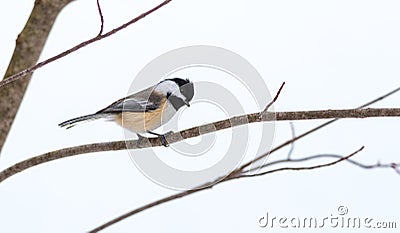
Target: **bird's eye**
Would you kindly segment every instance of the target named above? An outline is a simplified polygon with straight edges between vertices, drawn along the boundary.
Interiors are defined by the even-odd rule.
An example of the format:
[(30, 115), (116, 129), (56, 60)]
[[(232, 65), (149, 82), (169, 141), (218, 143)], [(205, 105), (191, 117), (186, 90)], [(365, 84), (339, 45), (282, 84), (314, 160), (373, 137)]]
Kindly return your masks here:
[(169, 98), (172, 94), (171, 92), (167, 92), (167, 96), (165, 97)]

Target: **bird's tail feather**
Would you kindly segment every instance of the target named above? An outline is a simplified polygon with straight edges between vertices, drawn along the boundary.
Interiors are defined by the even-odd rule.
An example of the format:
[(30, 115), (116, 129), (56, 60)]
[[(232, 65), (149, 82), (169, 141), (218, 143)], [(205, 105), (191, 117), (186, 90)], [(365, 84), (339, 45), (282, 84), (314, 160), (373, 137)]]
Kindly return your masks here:
[(102, 118), (110, 118), (111, 115), (108, 113), (94, 113), (96, 114), (91, 114), (74, 118), (66, 121), (59, 124), (60, 127), (64, 127), (67, 129), (68, 129), (80, 123), (86, 122)]

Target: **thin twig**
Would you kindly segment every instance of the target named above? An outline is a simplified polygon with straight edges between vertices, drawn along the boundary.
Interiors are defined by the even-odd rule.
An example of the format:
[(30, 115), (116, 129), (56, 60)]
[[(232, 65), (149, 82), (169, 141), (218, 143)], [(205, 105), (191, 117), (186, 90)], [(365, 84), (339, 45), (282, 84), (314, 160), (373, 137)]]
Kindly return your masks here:
[[(367, 108), (362, 109), (340, 110), (312, 111), (286, 112), (275, 112), (277, 113), (268, 112), (264, 114), (263, 121), (270, 121), (274, 116), (270, 114), (275, 114), (276, 121), (289, 120), (321, 119), (334, 118), (335, 119), (325, 123), (310, 130), (276, 147), (270, 151), (259, 156), (253, 160), (246, 163), (241, 166), (236, 171), (232, 172), (235, 173), (239, 171), (264, 158), (270, 154), (282, 148), (315, 131), (333, 122), (340, 118), (342, 119), (347, 118), (361, 118), (383, 116), (394, 116), (398, 114), (398, 109), (389, 109)], [(251, 123), (252, 118), (249, 118), (249, 123)]]
[(102, 35), (104, 27), (104, 18), (102, 12), (101, 6), (100, 5), (99, 0), (97, 0), (97, 6), (101, 22), (100, 30), (97, 36), (98, 37)]
[(156, 11), (167, 4), (173, 0), (165, 0), (160, 4), (153, 8), (141, 14), (135, 18), (124, 24), (104, 34), (100, 35), (100, 34), (95, 37), (81, 43), (59, 54), (41, 62), (40, 62), (33, 66), (23, 70), (4, 79), (0, 83), (0, 88), (23, 77), (28, 74), (52, 62), (68, 55), (86, 46), (95, 42), (103, 39), (112, 35), (133, 24), (142, 19), (148, 15)]
[[(241, 170), (266, 157), (270, 154), (279, 150), (290, 144), (291, 144), (300, 139), (311, 134), (312, 133), (317, 131), (339, 120), (339, 118), (336, 118), (321, 124), (301, 134), (296, 137), (281, 144), (269, 151), (259, 156), (255, 159), (247, 163), (246, 163), (236, 170), (233, 172), (237, 172)], [(399, 91), (400, 91), (400, 87), (397, 87), (397, 88), (383, 95), (364, 104), (358, 107), (357, 109), (361, 109), (371, 105), (380, 101), (394, 94)]]
[(312, 166), (306, 167), (285, 167), (271, 170), (264, 172), (253, 174), (241, 174), (235, 177), (235, 178), (254, 177), (261, 176), (272, 173), (280, 171), (291, 170), (295, 171), (310, 170), (334, 165), (340, 162), (348, 159), (358, 153), (365, 148), (364, 147), (363, 145), (361, 148), (349, 155), (341, 158), (335, 161), (329, 163)]
[(158, 200), (128, 212), (122, 215), (107, 222), (96, 228), (89, 231), (89, 233), (93, 233), (98, 232), (102, 230), (131, 216), (143, 211), (159, 205), (176, 199), (181, 198), (200, 191), (212, 188), (216, 183), (217, 179), (216, 182), (211, 182), (196, 188), (178, 193)]
[(276, 102), (285, 84), (285, 82), (283, 82), (280, 87), (273, 100), (268, 103), (264, 109), (260, 114), (261, 115), (262, 115), (267, 112), (270, 107)]
[[(293, 122), (289, 122), (290, 129), (291, 131), (291, 135), (292, 139), (296, 138), (296, 135), (294, 126)], [(287, 155), (287, 159), (290, 160), (291, 158), (291, 156), (294, 150), (295, 143), (294, 140), (291, 144), (291, 146)]]
[(399, 167), (400, 165), (395, 163), (393, 163), (390, 165), (392, 166), (390, 167), (394, 169), (396, 173), (400, 175), (400, 171)]
[[(258, 171), (265, 168), (278, 165), (285, 163), (299, 163), (303, 162), (317, 159), (330, 158), (334, 158), (336, 159), (343, 158), (343, 156), (335, 154), (319, 154), (317, 155), (309, 156), (301, 158), (291, 159), (285, 159), (277, 160), (267, 163), (254, 168), (243, 171), (242, 173), (251, 173), (255, 171)], [(400, 163), (392, 163), (382, 164), (378, 162), (374, 164), (364, 164), (360, 162), (351, 159), (347, 159), (346, 161), (354, 165), (364, 169), (385, 168), (393, 168), (393, 165), (398, 166), (400, 166)]]
[(126, 149), (126, 141), (117, 141), (113, 142), (96, 143), (83, 145), (67, 148), (62, 149), (50, 152), (37, 156), (27, 159), (17, 163), (12, 166), (7, 168), (0, 173), (0, 183), (6, 179), (27, 169), (38, 165), (58, 159), (65, 158), (76, 155), (81, 154), (89, 154), (87, 153), (106, 151), (122, 150)]
[[(202, 185), (201, 188), (197, 188), (178, 193), (165, 198), (163, 198), (143, 206), (128, 212), (88, 232), (96, 233), (121, 221), (138, 213), (151, 208), (170, 201), (187, 196), (194, 193), (207, 189), (209, 189), (217, 185), (230, 180), (240, 178), (249, 177), (245, 175), (234, 177), (226, 177), (223, 179), (217, 179), (213, 182), (210, 182), (205, 185)], [(277, 169), (269, 171), (269, 173), (273, 173), (288, 170), (308, 170), (321, 168), (331, 166), (336, 164), (353, 156), (365, 147), (361, 147), (360, 149), (345, 157), (343, 157), (333, 162), (325, 164), (322, 164), (310, 167), (294, 168), (289, 167), (285, 168)]]

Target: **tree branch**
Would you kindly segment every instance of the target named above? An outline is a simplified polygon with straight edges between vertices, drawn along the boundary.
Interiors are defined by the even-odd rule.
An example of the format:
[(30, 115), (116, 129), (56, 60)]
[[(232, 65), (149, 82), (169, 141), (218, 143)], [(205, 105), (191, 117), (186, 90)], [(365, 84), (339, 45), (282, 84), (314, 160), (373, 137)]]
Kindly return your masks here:
[[(126, 144), (130, 147), (136, 145), (136, 141), (117, 141), (115, 142), (111, 142), (97, 143), (78, 146), (75, 147), (62, 149), (51, 152), (46, 153), (20, 162), (0, 172), (0, 182), (22, 171), (34, 166), (57, 159), (63, 158), (75, 155), (101, 151), (122, 150), (126, 148)], [(270, 151), (261, 155), (254, 160), (241, 166), (238, 170), (242, 170), (256, 161), (302, 138), (338, 120), (339, 119), (333, 119), (314, 128), (276, 147)], [(362, 105), (358, 108), (362, 108), (368, 106), (384, 99), (394, 94), (400, 90), (400, 87), (399, 87), (385, 94)], [(161, 145), (161, 141), (156, 142), (158, 138), (149, 139), (152, 145)], [(256, 118), (260, 120), (259, 116)], [(275, 95), (278, 96), (279, 92)]]
[[(250, 166), (251, 164), (264, 158), (270, 154), (279, 150), (310, 134), (319, 130), (339, 120), (339, 118), (336, 118), (321, 124), (285, 142), (276, 147), (269, 151), (259, 156), (254, 160), (247, 163), (241, 166), (241, 169), (244, 169), (246, 167)], [(385, 94), (366, 103), (358, 107), (357, 109), (361, 109), (365, 107), (369, 106), (382, 100), (400, 91), (400, 87), (397, 87), (397, 88)]]
[[(176, 199), (181, 198), (200, 191), (212, 188), (213, 187), (224, 182), (234, 179), (249, 177), (251, 177), (243, 174), (235, 177), (228, 176), (222, 179), (219, 178), (212, 182), (207, 183), (196, 188), (175, 194), (165, 198), (163, 198), (148, 204), (133, 210), (122, 215), (88, 232), (95, 233), (100, 231), (108, 227), (125, 219), (143, 211), (159, 205)], [(321, 168), (330, 166), (334, 165), (351, 157), (360, 152), (365, 147), (361, 147), (361, 148), (347, 156), (341, 158), (335, 161), (328, 163), (314, 166), (306, 167), (286, 167), (272, 170), (267, 172), (269, 174), (282, 171), (293, 170), (301, 171), (302, 170), (309, 170)], [(263, 174), (255, 174), (254, 176), (265, 175)]]
[(97, 36), (98, 37), (102, 35), (104, 27), (104, 18), (102, 12), (102, 11), (99, 0), (97, 0), (97, 5), (98, 11), (100, 18), (101, 23), (100, 28), (100, 30)]
[(340, 162), (348, 159), (358, 153), (365, 148), (364, 147), (363, 145), (361, 148), (349, 155), (344, 157), (342, 157), (335, 161), (329, 163), (316, 165), (315, 166), (301, 167), (285, 167), (271, 170), (259, 173), (253, 174), (244, 174), (248, 172), (243, 171), (241, 175), (237, 176), (237, 178), (252, 177), (262, 176), (268, 174), (280, 171), (290, 170), (295, 171), (307, 170), (311, 170), (319, 168), (321, 168), (334, 165)]
[[(333, 158), (338, 159), (343, 157), (341, 155), (333, 154), (319, 154), (317, 155), (309, 156), (301, 158), (293, 159), (290, 158), (273, 161), (269, 162), (266, 164), (261, 165), (254, 168), (243, 171), (243, 173), (249, 173), (262, 169), (280, 164), (287, 163), (299, 163), (312, 160), (324, 158)], [(350, 159), (346, 159), (346, 161), (354, 165), (364, 169), (385, 168), (392, 168), (395, 166), (400, 166), (400, 163), (389, 163), (383, 164), (379, 162), (378, 162), (374, 164), (366, 164)]]
[(133, 24), (142, 19), (148, 15), (156, 11), (167, 4), (173, 0), (165, 0), (160, 4), (153, 8), (143, 13), (135, 18), (124, 24), (104, 34), (100, 34), (93, 38), (83, 42), (59, 54), (48, 59), (38, 63), (35, 65), (25, 69), (6, 78), (0, 82), (0, 88), (23, 77), (28, 74), (29, 74), (38, 69), (52, 62), (68, 55), (71, 53), (76, 51), (86, 46), (95, 42), (103, 39), (112, 35)]
[[(30, 16), (23, 30), (18, 36), (13, 54), (4, 77), (14, 74), (22, 70), (35, 64), (38, 60), (55, 20), (59, 13), (71, 0), (36, 0)], [(0, 89), (0, 154), (15, 117), (25, 93), (27, 87), (30, 81), (31, 75), (27, 75), (25, 80), (19, 80), (19, 81)], [(0, 83), (6, 82), (6, 77)]]
[(94, 152), (109, 151), (118, 150), (122, 150), (126, 149), (125, 141), (117, 141), (113, 142), (96, 143), (83, 145), (67, 148), (62, 149), (46, 153), (26, 160), (20, 162), (4, 170), (0, 174), (0, 182), (1, 182), (10, 177), (20, 172), (37, 165), (59, 159), (80, 154), (85, 154)]
[[(136, 140), (132, 141), (121, 141), (106, 143), (97, 143), (69, 148), (47, 153), (21, 162), (7, 169), (0, 173), (0, 182), (15, 174), (28, 168), (45, 162), (60, 158), (71, 156), (77, 153), (87, 153), (99, 151), (116, 150), (124, 149), (127, 142), (130, 147), (136, 145)], [(196, 189), (183, 192), (154, 202), (132, 211), (101, 226), (92, 231), (100, 230), (134, 214), (135, 214), (147, 209), (172, 200), (206, 189), (213, 187), (215, 181), (201, 186)], [(338, 119), (334, 119), (298, 136), (268, 152), (269, 154), (289, 144), (331, 123)], [(234, 171), (242, 171), (235, 173), (236, 176), (229, 175), (221, 181), (225, 181), (242, 177), (243, 173), (245, 167), (241, 167)], [(381, 100), (397, 92), (400, 88), (394, 90), (360, 107), (363, 107)], [(151, 138), (150, 141), (153, 146), (159, 146), (161, 143), (158, 138)], [(260, 122), (259, 113), (249, 114), (252, 115), (253, 119), (258, 119)], [(392, 162), (391, 167), (398, 171), (398, 165)], [(182, 135), (186, 131), (194, 130), (195, 128), (181, 131)], [(369, 109), (364, 109), (369, 113), (374, 112)], [(221, 125), (221, 121), (213, 123), (214, 124)], [(334, 111), (330, 110), (330, 115), (338, 111)], [(230, 127), (236, 126), (232, 123), (229, 123)], [(392, 115), (385, 111), (385, 115)], [(200, 131), (195, 131), (195, 136)], [(222, 125), (218, 130), (223, 129)], [(282, 113), (278, 116), (283, 117)], [(222, 180), (219, 178), (214, 181)], [(231, 118), (236, 120), (237, 117)], [(290, 117), (294, 117), (292, 113)], [(366, 117), (362, 113), (361, 116)], [(348, 109), (343, 111), (349, 111)], [(253, 160), (250, 164), (255, 161)], [(283, 118), (279, 120), (284, 120)]]
[[(211, 188), (218, 183), (216, 183), (212, 184), (210, 181), (209, 185), (202, 185), (204, 186), (198, 188), (185, 191), (175, 194), (165, 198), (163, 198), (148, 204), (133, 210), (122, 215), (94, 229), (89, 231), (89, 233), (94, 233), (102, 230), (131, 216), (151, 208), (170, 201), (187, 196), (194, 193)], [(220, 183), (222, 182), (224, 181), (220, 181)]]
[[(173, 133), (166, 136), (167, 141), (171, 144), (190, 138), (200, 136), (200, 133), (205, 134), (225, 129), (250, 123), (261, 122), (295, 120), (323, 119), (328, 118), (355, 118), (378, 117), (391, 117), (395, 116), (400, 117), (400, 108), (370, 108), (366, 109), (332, 110), (310, 111), (288, 112), (267, 112), (261, 120), (259, 117), (259, 113), (255, 113), (233, 117), (232, 118), (210, 123)], [(104, 151), (119, 150), (125, 150), (127, 144), (129, 149), (140, 149), (150, 147), (163, 146), (159, 137), (149, 138), (149, 145), (145, 142), (137, 147), (137, 140), (108, 142), (90, 144), (62, 149), (31, 158), (18, 163), (0, 172), (0, 182), (19, 172), (34, 166), (50, 161), (79, 154)], [(241, 169), (250, 165), (253, 161), (243, 165)], [(277, 150), (276, 148), (268, 154)], [(278, 149), (283, 148), (278, 145)]]
[(283, 82), (280, 87), (273, 100), (268, 103), (264, 109), (260, 114), (262, 115), (268, 111), (271, 106), (275, 103), (280, 95), (281, 92), (285, 84), (285, 82)]

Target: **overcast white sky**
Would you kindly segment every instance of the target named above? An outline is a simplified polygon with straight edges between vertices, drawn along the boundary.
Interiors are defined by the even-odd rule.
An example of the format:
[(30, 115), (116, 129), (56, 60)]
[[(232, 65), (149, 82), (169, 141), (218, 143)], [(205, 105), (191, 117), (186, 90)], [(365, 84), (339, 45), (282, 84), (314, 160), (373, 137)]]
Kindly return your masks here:
[[(348, 108), (355, 107), (400, 86), (400, 67), (400, 1), (339, 0), (333, 1), (284, 1), (174, 0), (168, 6), (114, 36), (94, 44), (36, 71), (27, 91), (0, 159), (1, 169), (27, 158), (60, 148), (88, 143), (124, 139), (123, 130), (115, 124), (99, 121), (69, 130), (60, 129), (57, 124), (70, 118), (97, 111), (126, 94), (135, 75), (150, 61), (163, 53), (185, 46), (202, 44), (223, 47), (239, 54), (246, 59), (260, 72), (271, 92), (275, 92), (284, 80), (287, 84), (274, 108), (279, 111)], [(400, 228), (399, 210), (400, 176), (391, 169), (364, 170), (346, 163), (342, 163), (335, 166), (318, 170), (301, 172), (284, 172), (257, 178), (237, 180), (154, 208), (127, 219), (109, 228), (105, 232), (263, 232), (272, 230), (258, 227), (258, 219), (267, 212), (273, 216), (306, 216), (327, 217), (337, 214), (337, 208), (342, 205), (348, 208), (349, 216), (370, 217), (380, 221), (397, 221)], [(147, 179), (132, 163), (126, 151), (82, 155), (59, 160), (35, 167), (13, 177), (0, 184), (0, 232), (84, 232), (128, 211), (176, 192), (160, 186)], [(353, 158), (367, 163), (399, 161), (398, 136), (400, 129), (399, 119), (376, 119), (342, 120), (296, 143), (293, 157), (327, 153), (346, 155), (364, 145), (365, 150)], [(99, 29), (99, 19), (95, 1), (79, 0), (70, 4), (59, 15), (40, 59), (45, 59), (97, 34)], [(23, 27), (33, 6), (33, 0), (7, 1), (0, 1), (0, 19), (2, 30), (0, 38), (0, 71), (4, 74), (14, 48), (15, 39)], [(161, 1), (102, 1), (106, 31), (116, 27)], [(208, 115), (193, 106), (190, 110), (195, 117), (183, 117), (182, 124), (188, 127), (217, 119), (220, 115), (210, 106)], [(288, 122), (281, 122), (276, 125), (275, 146), (290, 138), (291, 132)], [(294, 122), (298, 135), (323, 121)], [(400, 94), (378, 103), (374, 107), (399, 107)], [(193, 71), (186, 74), (194, 81), (214, 80)], [(276, 158), (286, 157), (288, 148), (272, 155)], [(274, 228), (275, 232), (292, 232), (296, 229)], [(215, 133), (223, 140), (229, 132)], [(217, 79), (220, 85), (229, 85), (221, 79)]]

